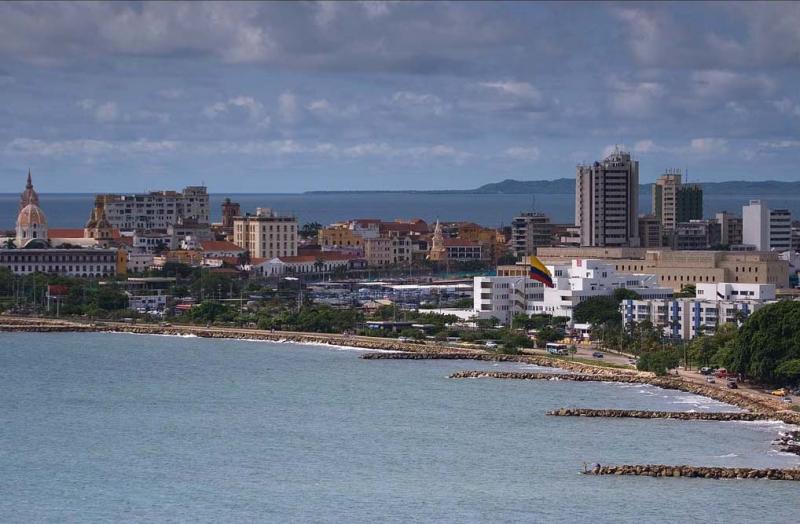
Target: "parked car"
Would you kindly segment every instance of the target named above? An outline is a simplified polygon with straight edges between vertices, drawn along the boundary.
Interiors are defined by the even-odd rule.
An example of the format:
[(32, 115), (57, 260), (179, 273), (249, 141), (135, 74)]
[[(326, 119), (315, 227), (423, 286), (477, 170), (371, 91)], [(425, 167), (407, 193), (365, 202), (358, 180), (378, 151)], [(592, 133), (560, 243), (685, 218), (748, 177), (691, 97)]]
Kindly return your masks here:
[(738, 389), (738, 386), (736, 382), (734, 381), (728, 381), (727, 383), (727, 387), (731, 389)]
[(711, 384), (715, 383), (715, 378), (710, 376), (706, 378), (706, 382)]
[(497, 346), (498, 345), (494, 342), (492, 341), (488, 341), (485, 343), (485, 347), (490, 348), (496, 348)]
[(604, 358), (604, 354), (598, 351), (596, 351), (592, 353), (592, 356), (595, 358)]
[(778, 389), (771, 391), (771, 395), (776, 396), (785, 397), (789, 394), (786, 388), (780, 388)]
[(785, 403), (791, 403), (793, 402), (791, 398), (787, 396), (788, 397), (785, 397), (781, 400)]
[(726, 378), (728, 374), (727, 370), (724, 368), (719, 368), (713, 375), (717, 378)]

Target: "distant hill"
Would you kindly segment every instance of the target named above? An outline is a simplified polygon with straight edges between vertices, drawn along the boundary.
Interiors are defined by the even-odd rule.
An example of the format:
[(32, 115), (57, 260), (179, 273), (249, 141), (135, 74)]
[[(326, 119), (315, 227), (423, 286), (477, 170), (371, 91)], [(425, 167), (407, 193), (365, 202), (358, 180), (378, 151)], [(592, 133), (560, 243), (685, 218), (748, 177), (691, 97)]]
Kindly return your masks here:
[[(725, 182), (712, 182), (699, 184), (706, 193), (717, 195), (776, 195), (781, 196), (800, 193), (800, 181), (792, 182), (770, 181), (727, 181)], [(473, 191), (474, 193), (490, 194), (574, 194), (575, 180), (570, 178), (561, 178), (549, 181), (521, 181), (508, 179), (501, 182), (483, 185)], [(640, 192), (649, 192), (653, 183), (640, 185)]]
[[(575, 178), (560, 178), (552, 180), (546, 180), (524, 181), (509, 179), (499, 182), (486, 184), (474, 189), (460, 190), (406, 190), (384, 191), (376, 190), (354, 191), (310, 191), (305, 194), (358, 193), (415, 193), (438, 194), (458, 193), (465, 194), (573, 194), (575, 189)], [(721, 195), (749, 195), (762, 196), (773, 195), (782, 196), (794, 194), (800, 194), (800, 181), (790, 182), (768, 181), (733, 181), (700, 183), (706, 194)], [(652, 183), (640, 185), (640, 192), (649, 194)]]

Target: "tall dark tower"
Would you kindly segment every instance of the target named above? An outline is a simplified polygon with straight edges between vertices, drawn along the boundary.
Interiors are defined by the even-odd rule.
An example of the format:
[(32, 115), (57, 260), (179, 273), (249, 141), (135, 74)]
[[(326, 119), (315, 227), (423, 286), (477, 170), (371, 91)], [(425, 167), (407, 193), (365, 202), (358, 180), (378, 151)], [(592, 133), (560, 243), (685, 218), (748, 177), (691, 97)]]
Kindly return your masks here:
[(228, 234), (232, 234), (233, 230), (233, 219), (241, 214), (240, 205), (239, 203), (233, 202), (229, 198), (225, 198), (222, 204), (222, 229)]

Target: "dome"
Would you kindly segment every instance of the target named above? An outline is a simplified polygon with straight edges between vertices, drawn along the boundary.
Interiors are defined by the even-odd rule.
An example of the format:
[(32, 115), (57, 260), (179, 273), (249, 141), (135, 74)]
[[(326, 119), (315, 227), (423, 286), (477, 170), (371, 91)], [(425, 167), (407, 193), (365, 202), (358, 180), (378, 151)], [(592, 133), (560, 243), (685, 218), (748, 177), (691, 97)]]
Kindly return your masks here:
[(43, 226), (47, 225), (46, 217), (42, 209), (37, 204), (29, 204), (20, 211), (17, 221), (18, 227), (29, 227), (34, 225)]
[(31, 174), (29, 169), (25, 191), (21, 194), (20, 201), (20, 210), (29, 205), (39, 205), (39, 198), (38, 194), (33, 187)]

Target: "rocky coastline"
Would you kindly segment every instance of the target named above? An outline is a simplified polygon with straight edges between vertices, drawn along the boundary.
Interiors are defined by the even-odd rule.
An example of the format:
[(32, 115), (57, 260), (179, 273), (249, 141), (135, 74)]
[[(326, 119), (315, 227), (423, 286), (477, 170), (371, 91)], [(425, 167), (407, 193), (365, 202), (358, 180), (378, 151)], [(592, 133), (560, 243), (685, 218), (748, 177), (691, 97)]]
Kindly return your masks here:
[(761, 413), (739, 412), (679, 412), (642, 410), (610, 409), (566, 408), (560, 408), (546, 412), (549, 416), (572, 417), (630, 418), (647, 419), (666, 419), (710, 421), (755, 421), (772, 420), (773, 416)]
[(591, 469), (587, 469), (582, 473), (590, 475), (629, 475), (659, 477), (680, 477), (714, 479), (762, 479), (792, 481), (800, 481), (800, 469), (763, 469), (745, 468), (707, 467), (683, 465), (676, 466), (655, 464), (645, 465), (596, 465)]
[(601, 381), (627, 383), (647, 384), (667, 389), (677, 390), (702, 396), (739, 407), (753, 413), (768, 415), (770, 420), (779, 420), (789, 424), (800, 425), (800, 413), (786, 409), (778, 402), (774, 400), (761, 398), (738, 390), (726, 390), (673, 377), (660, 377), (644, 374), (619, 374), (612, 370), (604, 370), (598, 374), (572, 373), (554, 375), (549, 373), (534, 372), (482, 371), (469, 370), (453, 373), (450, 378), (460, 379), (471, 378), (485, 378), (527, 380), (558, 380), (587, 381)]

